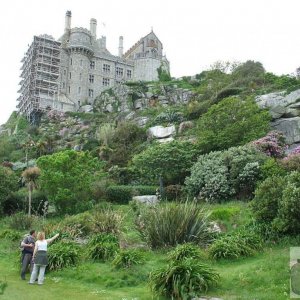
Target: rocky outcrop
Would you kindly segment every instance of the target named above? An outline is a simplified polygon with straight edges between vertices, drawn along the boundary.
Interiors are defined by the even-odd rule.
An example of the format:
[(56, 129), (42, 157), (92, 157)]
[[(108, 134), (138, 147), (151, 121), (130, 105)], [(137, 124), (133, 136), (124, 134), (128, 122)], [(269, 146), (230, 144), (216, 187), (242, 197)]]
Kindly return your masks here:
[(300, 89), (287, 94), (287, 96), (285, 92), (278, 92), (264, 95), (256, 97), (256, 101), (258, 105), (262, 108), (268, 108), (273, 120), (271, 124), (274, 129), (278, 130), (283, 132), (286, 138), (286, 142), (289, 144), (300, 143)]
[(144, 85), (146, 84), (140, 83), (127, 85), (125, 84), (120, 84), (112, 88), (101, 93), (94, 101), (94, 111), (110, 113), (115, 112), (127, 112), (141, 110), (151, 107), (160, 105), (161, 106), (165, 106), (177, 104), (187, 104), (194, 96), (193, 92), (187, 89), (178, 88), (176, 85), (166, 85), (159, 83)]

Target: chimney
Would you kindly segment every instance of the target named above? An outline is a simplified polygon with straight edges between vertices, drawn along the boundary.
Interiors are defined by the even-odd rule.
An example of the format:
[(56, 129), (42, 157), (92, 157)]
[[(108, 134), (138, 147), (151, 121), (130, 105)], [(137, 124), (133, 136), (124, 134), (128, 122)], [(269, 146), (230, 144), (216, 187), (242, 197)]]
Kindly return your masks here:
[(97, 20), (93, 18), (91, 19), (90, 20), (90, 30), (92, 37), (94, 37), (95, 40), (96, 38), (96, 34), (97, 24)]
[(71, 27), (71, 11), (67, 11), (66, 13), (65, 20), (65, 32), (66, 32), (70, 31)]
[(105, 49), (106, 49), (106, 36), (102, 36), (101, 41), (102, 39), (102, 48)]
[(119, 53), (119, 57), (123, 57), (123, 36), (120, 36), (119, 39), (119, 49), (118, 47)]

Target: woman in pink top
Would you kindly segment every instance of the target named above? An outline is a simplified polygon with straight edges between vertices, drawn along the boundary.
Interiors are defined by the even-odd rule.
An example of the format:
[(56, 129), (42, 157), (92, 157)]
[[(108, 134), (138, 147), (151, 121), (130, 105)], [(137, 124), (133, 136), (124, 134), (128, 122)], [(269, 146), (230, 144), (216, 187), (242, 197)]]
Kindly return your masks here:
[(60, 234), (57, 234), (53, 237), (49, 239), (45, 239), (45, 233), (40, 231), (37, 235), (37, 241), (36, 241), (34, 250), (33, 255), (34, 264), (33, 271), (32, 271), (29, 283), (32, 284), (34, 283), (37, 277), (38, 277), (38, 284), (42, 286), (44, 279), (44, 275), (47, 264), (48, 266), (47, 249), (47, 245), (56, 239), (59, 235)]

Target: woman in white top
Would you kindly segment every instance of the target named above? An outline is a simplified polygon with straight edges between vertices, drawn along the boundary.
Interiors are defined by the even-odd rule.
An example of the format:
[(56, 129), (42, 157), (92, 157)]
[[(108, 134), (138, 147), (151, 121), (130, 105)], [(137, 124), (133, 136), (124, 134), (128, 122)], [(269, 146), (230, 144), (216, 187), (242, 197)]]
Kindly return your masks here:
[(38, 277), (38, 284), (42, 286), (44, 279), (44, 275), (47, 264), (48, 266), (47, 249), (47, 245), (56, 239), (59, 235), (60, 234), (57, 234), (53, 237), (49, 239), (45, 239), (45, 233), (40, 231), (37, 235), (37, 240), (35, 244), (35, 248), (33, 254), (34, 266), (31, 275), (29, 283), (32, 284), (34, 283), (37, 277)]

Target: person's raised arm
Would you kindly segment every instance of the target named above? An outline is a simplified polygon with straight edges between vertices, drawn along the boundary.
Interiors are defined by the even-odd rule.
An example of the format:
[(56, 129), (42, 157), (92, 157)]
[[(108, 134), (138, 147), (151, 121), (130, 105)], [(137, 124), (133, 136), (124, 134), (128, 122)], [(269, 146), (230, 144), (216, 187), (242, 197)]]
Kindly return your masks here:
[(51, 238), (46, 240), (48, 244), (49, 243), (50, 243), (54, 241), (59, 235), (59, 233), (57, 234)]

